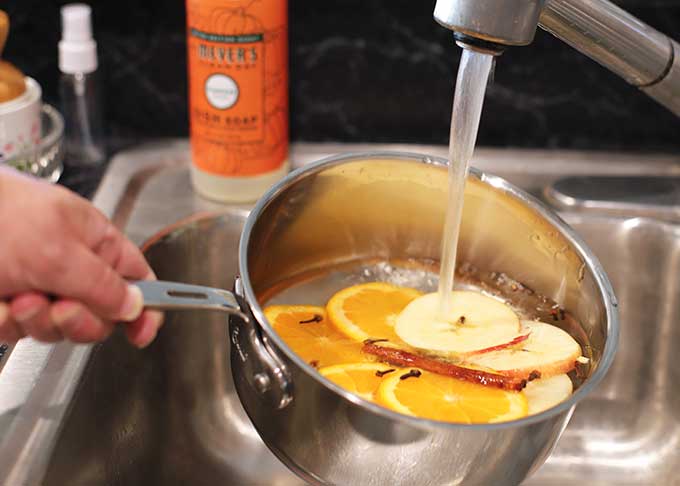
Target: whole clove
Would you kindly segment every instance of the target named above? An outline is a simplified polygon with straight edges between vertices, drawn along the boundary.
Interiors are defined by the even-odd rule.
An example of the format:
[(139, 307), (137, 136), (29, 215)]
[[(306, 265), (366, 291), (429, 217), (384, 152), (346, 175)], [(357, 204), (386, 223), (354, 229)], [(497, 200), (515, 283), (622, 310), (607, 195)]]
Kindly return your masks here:
[(528, 381), (532, 381), (541, 377), (541, 373), (537, 370), (533, 370), (529, 375), (528, 377)]
[(385, 375), (393, 372), (397, 370), (395, 369), (389, 369), (385, 370), (378, 370), (375, 372), (375, 376), (379, 377), (383, 377)]
[(463, 315), (462, 315), (458, 318), (457, 323), (460, 324), (464, 324), (466, 320), (466, 317)]
[(310, 365), (315, 368), (318, 368), (319, 364), (319, 361), (317, 360), (313, 360), (309, 362)]
[(475, 369), (466, 368), (435, 358), (417, 355), (403, 350), (371, 344), (365, 344), (362, 349), (365, 353), (377, 356), (391, 365), (403, 367), (414, 366), (434, 373), (488, 386), (509, 390), (520, 391), (526, 386), (526, 380)]
[(400, 380), (404, 380), (413, 377), (417, 378), (421, 376), (422, 372), (416, 369), (412, 369), (412, 370), (405, 374), (400, 376)]
[(310, 319), (304, 320), (299, 321), (299, 324), (304, 324), (311, 323), (320, 322), (324, 319), (323, 318), (322, 316), (318, 314), (314, 314)]

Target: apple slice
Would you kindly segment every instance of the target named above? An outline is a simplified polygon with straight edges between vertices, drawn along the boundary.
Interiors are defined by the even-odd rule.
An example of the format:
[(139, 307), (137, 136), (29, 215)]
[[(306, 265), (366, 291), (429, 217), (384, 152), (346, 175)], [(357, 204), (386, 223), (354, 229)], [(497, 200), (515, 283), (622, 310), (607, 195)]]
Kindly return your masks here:
[(559, 374), (548, 378), (535, 380), (528, 383), (522, 392), (526, 397), (528, 404), (528, 415), (536, 414), (553, 407), (568, 398), (573, 393), (573, 385), (571, 379), (565, 374)]
[(530, 332), (526, 340), (514, 346), (491, 352), (468, 355), (465, 360), (473, 365), (491, 369), (499, 373), (511, 376), (526, 378), (535, 372), (540, 373), (540, 377), (544, 378), (568, 372), (574, 368), (576, 360), (581, 356), (581, 349), (578, 343), (565, 331), (555, 326), (537, 321), (522, 321), (522, 327)]
[(465, 291), (453, 291), (450, 317), (443, 319), (439, 314), (439, 293), (426, 294), (415, 299), (406, 306), (396, 319), (395, 332), (404, 342), (413, 347), (442, 355), (460, 357), (468, 353), (509, 344), (520, 335), (520, 321), (517, 315), (509, 306), (498, 300), (477, 292)]

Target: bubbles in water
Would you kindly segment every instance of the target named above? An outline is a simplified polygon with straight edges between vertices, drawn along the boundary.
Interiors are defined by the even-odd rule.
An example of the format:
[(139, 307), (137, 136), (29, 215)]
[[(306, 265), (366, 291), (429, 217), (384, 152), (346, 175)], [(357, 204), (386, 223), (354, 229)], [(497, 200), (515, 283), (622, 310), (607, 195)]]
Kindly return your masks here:
[(415, 288), (428, 292), (432, 292), (436, 289), (438, 282), (438, 275), (432, 270), (422, 269), (424, 268), (396, 266), (391, 263), (386, 261), (376, 263), (361, 268), (358, 277), (355, 272), (347, 275), (346, 279), (347, 285), (353, 285), (359, 283), (372, 282), (377, 281), (389, 283), (394, 285)]
[(280, 304), (291, 305), (319, 305), (324, 306), (333, 294), (342, 289), (358, 284), (378, 281), (400, 286), (419, 289), (424, 292), (434, 292), (437, 288), (438, 276), (436, 267), (427, 262), (423, 264), (416, 261), (406, 262), (402, 265), (383, 261), (371, 263), (364, 263), (340, 268), (311, 277), (308, 280), (293, 282), (267, 301), (268, 305)]

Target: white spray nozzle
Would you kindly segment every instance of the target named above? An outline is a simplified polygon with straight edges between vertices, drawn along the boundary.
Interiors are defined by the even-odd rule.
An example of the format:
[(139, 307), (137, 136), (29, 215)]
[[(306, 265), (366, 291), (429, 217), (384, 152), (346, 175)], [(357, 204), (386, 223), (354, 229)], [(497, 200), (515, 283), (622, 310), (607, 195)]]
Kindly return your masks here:
[(61, 9), (62, 25), (62, 39), (68, 41), (86, 41), (92, 39), (91, 20), (91, 8), (85, 4), (70, 4), (65, 6)]
[(71, 74), (80, 72), (87, 73), (97, 70), (97, 62), (96, 43), (92, 37), (91, 14), (91, 7), (85, 4), (78, 3), (65, 5), (61, 8), (62, 30), (62, 39), (59, 43), (59, 67), (62, 72)]

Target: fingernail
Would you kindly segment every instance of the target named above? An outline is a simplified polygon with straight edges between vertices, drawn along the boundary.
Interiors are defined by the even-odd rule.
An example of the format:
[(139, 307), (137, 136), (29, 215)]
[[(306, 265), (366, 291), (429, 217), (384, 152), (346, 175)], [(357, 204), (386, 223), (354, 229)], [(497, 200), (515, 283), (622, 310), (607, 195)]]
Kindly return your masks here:
[(134, 345), (139, 349), (143, 349), (149, 346), (155, 339), (157, 335), (157, 330), (150, 330), (147, 335), (140, 338), (139, 341)]
[(133, 321), (139, 317), (143, 309), (143, 297), (140, 289), (133, 285), (128, 285), (127, 292), (123, 306), (121, 316), (121, 320), (126, 321)]
[(142, 332), (137, 337), (135, 345), (140, 349), (145, 348), (153, 342), (157, 336), (159, 330), (163, 323), (163, 313), (159, 311), (147, 310), (142, 324)]
[(77, 305), (60, 305), (58, 304), (53, 306), (50, 312), (50, 316), (52, 320), (55, 324), (59, 326), (65, 323), (74, 319), (78, 315), (80, 311), (80, 307)]
[(157, 277), (153, 270), (149, 270), (149, 271), (145, 277), (144, 276), (144, 280), (157, 280)]
[(41, 311), (42, 307), (38, 306), (32, 306), (34, 307), (29, 307), (20, 312), (15, 312), (13, 317), (16, 321), (21, 323), (26, 322), (37, 315)]
[(164, 321), (164, 316), (163, 312), (154, 310), (148, 310), (149, 318), (150, 318), (150, 322), (155, 326), (156, 330), (160, 329)]

